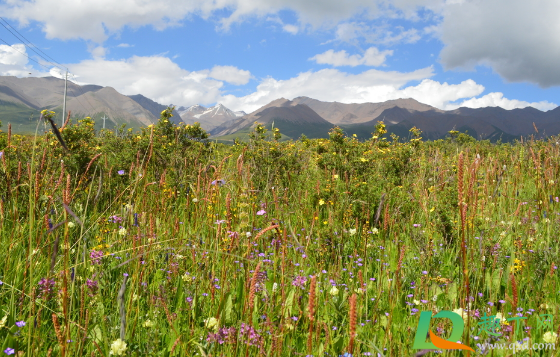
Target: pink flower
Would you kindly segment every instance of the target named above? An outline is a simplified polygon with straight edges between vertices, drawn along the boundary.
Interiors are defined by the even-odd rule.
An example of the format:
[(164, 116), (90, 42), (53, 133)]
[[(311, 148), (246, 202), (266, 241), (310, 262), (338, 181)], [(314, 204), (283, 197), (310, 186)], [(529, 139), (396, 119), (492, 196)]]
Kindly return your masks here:
[(257, 211), (256, 215), (265, 215), (266, 213), (266, 211), (264, 210), (260, 210), (258, 211)]

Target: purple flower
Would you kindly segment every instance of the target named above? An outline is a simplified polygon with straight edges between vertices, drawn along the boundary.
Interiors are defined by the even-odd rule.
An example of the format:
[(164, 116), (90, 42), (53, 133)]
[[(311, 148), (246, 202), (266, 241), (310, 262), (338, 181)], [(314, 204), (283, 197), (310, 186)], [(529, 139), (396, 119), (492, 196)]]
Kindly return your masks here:
[(26, 325), (25, 321), (17, 321), (16, 324), (16, 326), (20, 327), (24, 327)]
[(39, 285), (39, 292), (38, 297), (47, 300), (47, 301), (51, 299), (52, 297), (53, 292), (53, 288), (55, 284), (55, 280), (51, 279), (49, 280), (45, 278), (44, 278), (42, 279), (41, 279), (38, 285)]
[(256, 331), (253, 327), (247, 324), (243, 323), (242, 323), (239, 330), (241, 338), (245, 337), (244, 339), (246, 344), (252, 346), (252, 345), (257, 346), (261, 346), (263, 342), (262, 338)]
[(260, 210), (258, 211), (257, 211), (256, 215), (265, 215), (266, 213), (266, 211), (264, 210)]
[(225, 185), (226, 181), (222, 179), (218, 179), (220, 180), (215, 180), (211, 182), (211, 185), (218, 185), (218, 187), (220, 187), (224, 185)]
[(92, 280), (88, 278), (86, 281), (86, 285), (90, 291), (90, 294), (88, 295), (92, 296), (96, 294), (98, 287), (98, 281)]
[(413, 224), (413, 227), (417, 228), (421, 226), (420, 224)]
[(422, 273), (423, 275), (427, 275), (429, 273), (426, 271), (422, 271)]
[(104, 255), (104, 252), (102, 251), (97, 251), (93, 250), (90, 252), (90, 256), (91, 262), (93, 265), (97, 265), (101, 264), (101, 260)]
[(15, 353), (15, 350), (13, 348), (9, 348), (9, 347), (5, 349), (4, 352), (7, 355), (11, 355)]
[(123, 170), (119, 170), (117, 173), (120, 175), (124, 175), (125, 173), (125, 171)]
[(307, 279), (305, 276), (296, 276), (292, 282), (292, 285), (298, 287), (302, 288), (302, 290), (305, 286)]

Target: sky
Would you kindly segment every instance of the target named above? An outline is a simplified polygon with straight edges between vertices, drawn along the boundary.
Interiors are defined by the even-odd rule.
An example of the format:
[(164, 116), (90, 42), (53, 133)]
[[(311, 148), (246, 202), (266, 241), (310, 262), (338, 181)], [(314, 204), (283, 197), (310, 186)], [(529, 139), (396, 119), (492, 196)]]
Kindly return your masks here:
[(62, 78), (67, 67), (70, 80), (76, 83), (109, 86), (126, 95), (141, 94), (163, 105), (187, 106), (198, 104), (209, 106), (220, 103), (233, 110), (253, 111), (281, 97), (288, 99), (305, 96), (320, 100), (348, 103), (381, 102), (392, 99), (411, 98), (444, 110), (466, 107), (498, 106), (509, 109), (531, 106), (544, 111), (554, 109), (560, 102), (560, 1), (552, 0), (284, 0), (0, 0), (0, 75), (23, 77), (54, 76)]

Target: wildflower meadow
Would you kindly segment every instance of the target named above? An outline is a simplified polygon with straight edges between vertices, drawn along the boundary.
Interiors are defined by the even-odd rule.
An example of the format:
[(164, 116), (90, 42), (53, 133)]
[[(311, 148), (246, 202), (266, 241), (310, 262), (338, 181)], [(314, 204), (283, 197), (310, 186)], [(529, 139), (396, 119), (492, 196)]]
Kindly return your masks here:
[[(389, 137), (384, 124), (379, 122), (365, 142), (335, 127), (326, 139), (283, 140), (280, 130), (257, 125), (247, 141), (229, 145), (210, 140), (198, 124), (174, 126), (169, 107), (157, 122), (136, 132), (124, 128), (95, 131), (92, 119), (84, 118), (54, 131), (44, 119), (38, 123), (36, 135), (15, 135), (6, 127), (0, 135), (0, 355), (31, 356), (371, 356), (473, 355), (510, 356), (515, 352), (496, 345), (525, 344), (533, 348), (515, 351), (516, 356), (554, 356), (560, 330), (559, 302), (560, 146), (556, 137), (538, 141), (529, 138), (513, 143), (489, 143), (452, 131), (446, 140), (422, 141), (420, 129), (412, 128), (408, 138)], [(420, 316), (428, 311), (431, 333), (447, 340), (454, 327), (452, 320), (435, 317), (445, 310), (462, 317), (461, 343), (474, 351), (414, 348)], [(419, 336), (419, 341), (429, 343), (429, 336)]]

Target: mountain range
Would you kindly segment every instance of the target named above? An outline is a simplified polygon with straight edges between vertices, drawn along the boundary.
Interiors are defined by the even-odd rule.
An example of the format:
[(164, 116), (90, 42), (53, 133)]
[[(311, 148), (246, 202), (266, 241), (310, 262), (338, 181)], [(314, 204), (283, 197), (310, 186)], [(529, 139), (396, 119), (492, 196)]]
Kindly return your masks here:
[[(232, 141), (236, 138), (245, 139), (257, 121), (269, 128), (278, 128), (285, 138), (297, 139), (303, 134), (310, 138), (328, 137), (328, 131), (335, 126), (341, 126), (349, 135), (355, 134), (361, 139), (369, 139), (378, 121), (383, 120), (389, 132), (405, 138), (409, 136), (409, 129), (416, 127), (422, 130), (424, 139), (438, 139), (447, 136), (450, 130), (465, 132), (478, 139), (510, 141), (523, 136), (543, 137), (560, 134), (560, 107), (546, 112), (530, 107), (520, 109), (506, 110), (499, 107), (490, 107), (473, 109), (462, 107), (448, 112), (411, 99), (399, 99), (376, 103), (351, 103), (325, 102), (303, 96), (289, 100), (281, 97), (250, 113), (232, 111), (219, 103), (209, 108), (199, 105), (175, 108), (173, 120), (176, 124), (197, 122), (215, 138), (225, 141)], [(96, 128), (102, 128), (102, 117), (108, 118), (106, 125), (109, 129), (124, 124), (135, 129), (155, 123), (167, 105), (160, 104), (140, 94), (127, 96), (119, 93), (113, 88), (94, 85), (79, 85), (68, 81), (67, 94), (67, 109), (77, 118), (89, 116), (96, 120)], [(64, 80), (52, 77), (22, 78), (0, 75), (0, 120), (4, 124), (11, 123), (14, 132), (34, 132), (41, 109), (54, 110), (58, 115), (56, 122), (61, 123), (62, 101), (64, 90)]]

